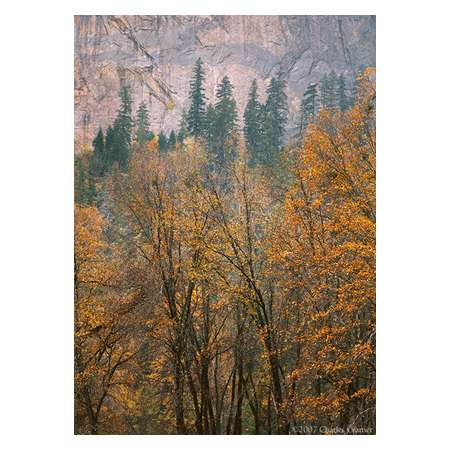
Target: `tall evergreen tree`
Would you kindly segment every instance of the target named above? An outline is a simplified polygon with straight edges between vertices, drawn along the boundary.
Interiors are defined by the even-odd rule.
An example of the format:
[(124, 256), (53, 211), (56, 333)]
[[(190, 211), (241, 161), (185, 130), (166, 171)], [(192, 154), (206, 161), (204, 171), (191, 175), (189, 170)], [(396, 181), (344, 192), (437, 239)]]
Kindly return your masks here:
[(86, 191), (86, 176), (81, 158), (79, 157), (75, 157), (75, 171), (74, 176), (75, 184), (74, 188), (75, 197), (75, 201), (77, 204), (81, 204), (85, 203)]
[(175, 130), (171, 130), (169, 137), (168, 144), (168, 149), (173, 150), (171, 149), (175, 149), (176, 145), (176, 135), (174, 131)]
[(303, 137), (305, 132), (308, 125), (313, 122), (316, 116), (318, 107), (317, 105), (318, 101), (317, 88), (317, 83), (310, 83), (304, 93), (301, 106), (301, 116), (299, 129), (299, 133), (301, 140)]
[(114, 159), (113, 156), (113, 152), (114, 132), (113, 127), (110, 125), (107, 130), (105, 138), (105, 149), (104, 153), (105, 167), (105, 172), (108, 171), (111, 166)]
[(320, 80), (319, 84), (320, 88), (319, 93), (320, 93), (319, 98), (320, 105), (322, 108), (326, 108), (329, 100), (329, 86), (328, 75), (329, 74), (325, 73)]
[(177, 140), (179, 144), (183, 144), (186, 136), (185, 130), (181, 128), (180, 128), (177, 135)]
[(331, 70), (331, 73), (324, 75), (320, 83), (320, 101), (322, 108), (326, 108), (331, 109), (337, 107), (337, 87), (338, 79), (335, 72)]
[(118, 115), (114, 123), (113, 141), (112, 150), (113, 160), (119, 162), (119, 167), (123, 170), (127, 170), (128, 166), (128, 162), (132, 136), (133, 121), (131, 116), (132, 110), (132, 101), (129, 87), (125, 86), (120, 90), (121, 105), (119, 109)]
[(100, 128), (97, 134), (92, 143), (94, 150), (92, 156), (90, 160), (89, 171), (91, 176), (96, 177), (103, 176), (105, 172), (106, 168), (105, 141), (103, 133), (102, 128)]
[(141, 102), (137, 111), (136, 124), (136, 139), (139, 145), (140, 146), (144, 146), (150, 139), (151, 133), (149, 127), (150, 127), (149, 120), (149, 113), (146, 104), (143, 102)]
[(232, 94), (232, 86), (228, 77), (226, 75), (222, 80), (217, 89), (216, 96), (216, 102), (214, 108), (214, 128), (208, 132), (212, 137), (212, 142), (211, 149), (213, 154), (213, 158), (217, 167), (223, 166), (234, 159), (237, 142), (236, 138), (237, 126), (237, 110), (236, 103)]
[(262, 126), (263, 116), (262, 106), (258, 100), (257, 87), (256, 78), (252, 83), (249, 93), (248, 100), (244, 114), (244, 134), (248, 151), (250, 155), (250, 163), (254, 164), (262, 157), (260, 156), (263, 136), (262, 135), (263, 130)]
[(190, 83), (190, 91), (189, 96), (191, 103), (187, 117), (187, 125), (189, 133), (193, 136), (197, 137), (201, 135), (203, 131), (203, 126), (206, 104), (206, 100), (203, 83), (204, 83), (205, 77), (202, 60), (199, 58), (195, 65), (193, 77)]
[(360, 80), (363, 79), (364, 66), (360, 66), (358, 71), (355, 73), (353, 73), (353, 77), (350, 80), (349, 85), (350, 83), (349, 90), (348, 106), (349, 108), (353, 107), (357, 99), (359, 87)]
[(90, 205), (92, 205), (96, 203), (97, 197), (97, 188), (96, 186), (94, 177), (90, 174), (87, 181), (86, 198), (86, 203)]
[(337, 93), (338, 99), (338, 103), (339, 109), (343, 112), (344, 112), (348, 109), (349, 105), (349, 100), (347, 94), (346, 83), (344, 75), (342, 73), (339, 75), (338, 82)]
[(285, 93), (285, 81), (279, 76), (276, 78), (272, 78), (267, 91), (267, 99), (264, 108), (264, 118), (262, 135), (263, 137), (263, 148), (260, 154), (259, 162), (266, 165), (271, 163), (280, 151), (283, 143), (283, 137), (287, 120), (288, 114), (287, 97)]
[(331, 109), (337, 107), (337, 86), (338, 80), (335, 72), (333, 70), (332, 72), (323, 76), (320, 82), (320, 99), (321, 107)]
[(168, 147), (168, 142), (166, 137), (162, 130), (158, 136), (158, 142), (160, 153), (164, 153), (167, 151)]
[(337, 108), (339, 107), (338, 102), (338, 83), (339, 81), (337, 76), (334, 70), (333, 69), (329, 76), (330, 88), (330, 108)]
[[(75, 196), (75, 202), (82, 205), (90, 205), (95, 203), (97, 195), (97, 193), (94, 176), (90, 174), (92, 157), (90, 161), (83, 157), (79, 156), (75, 158), (75, 169), (74, 178), (75, 184), (74, 188)], [(89, 163), (89, 170), (87, 171), (85, 170)]]
[(215, 109), (212, 104), (208, 104), (205, 115), (204, 128), (204, 135), (210, 152), (214, 144), (216, 134), (215, 130), (216, 124), (216, 118)]

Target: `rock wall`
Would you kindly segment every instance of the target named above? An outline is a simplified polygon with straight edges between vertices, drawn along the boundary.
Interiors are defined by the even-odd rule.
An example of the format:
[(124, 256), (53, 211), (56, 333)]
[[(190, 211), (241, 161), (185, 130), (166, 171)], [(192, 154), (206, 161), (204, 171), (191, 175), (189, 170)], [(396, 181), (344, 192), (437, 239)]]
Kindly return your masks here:
[(123, 83), (131, 86), (135, 109), (142, 100), (148, 103), (151, 111), (151, 126), (153, 131), (168, 130), (178, 127), (182, 109), (189, 106), (188, 92), (193, 66), (197, 58), (201, 57), (205, 64), (207, 98), (213, 102), (216, 84), (226, 73), (232, 81), (241, 120), (251, 82), (256, 77), (262, 99), (269, 79), (280, 71), (287, 81), (287, 93), (290, 104), (289, 126), (292, 130), (297, 119), (302, 95), (307, 85), (331, 70), (351, 76), (362, 67), (375, 66), (375, 16), (75, 16), (75, 150), (89, 144), (99, 126), (106, 127), (114, 120), (118, 106), (118, 90)]

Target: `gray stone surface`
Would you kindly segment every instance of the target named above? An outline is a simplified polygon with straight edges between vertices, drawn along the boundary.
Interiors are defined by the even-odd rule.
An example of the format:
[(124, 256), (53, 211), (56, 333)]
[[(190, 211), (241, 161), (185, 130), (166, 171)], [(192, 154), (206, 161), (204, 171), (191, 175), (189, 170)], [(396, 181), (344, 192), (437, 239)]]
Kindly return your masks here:
[(251, 82), (256, 77), (262, 98), (270, 77), (281, 71), (287, 82), (287, 92), (290, 104), (289, 126), (291, 130), (297, 118), (302, 94), (310, 81), (318, 81), (323, 74), (332, 70), (350, 76), (362, 67), (375, 66), (375, 16), (75, 16), (75, 150), (89, 144), (99, 125), (105, 127), (114, 120), (118, 104), (118, 90), (124, 82), (131, 86), (135, 109), (142, 99), (149, 104), (151, 111), (151, 126), (154, 131), (167, 131), (178, 126), (182, 109), (189, 105), (188, 90), (194, 62), (200, 56), (205, 64), (207, 98), (213, 101), (216, 84), (226, 73), (232, 82), (241, 120)]

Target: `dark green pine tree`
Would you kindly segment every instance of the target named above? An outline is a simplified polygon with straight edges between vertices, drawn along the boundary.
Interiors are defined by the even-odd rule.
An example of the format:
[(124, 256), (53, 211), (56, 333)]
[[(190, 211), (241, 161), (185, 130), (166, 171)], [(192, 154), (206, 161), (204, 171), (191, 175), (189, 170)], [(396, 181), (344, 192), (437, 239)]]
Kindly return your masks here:
[(344, 112), (348, 109), (349, 105), (349, 100), (347, 94), (346, 83), (344, 75), (342, 73), (339, 75), (338, 82), (337, 93), (338, 99), (338, 103), (339, 109), (343, 112)]
[(258, 100), (257, 89), (257, 83), (255, 78), (252, 83), (249, 93), (248, 100), (244, 114), (244, 129), (243, 129), (247, 147), (250, 158), (250, 164), (252, 165), (261, 160), (261, 155), (263, 135), (263, 130), (262, 126), (263, 116), (262, 106)]
[(306, 129), (309, 124), (313, 122), (316, 116), (318, 107), (317, 105), (318, 101), (317, 88), (317, 83), (310, 83), (304, 93), (301, 106), (301, 116), (299, 128), (299, 133), (300, 139), (303, 139)]
[(214, 108), (214, 128), (207, 133), (212, 136), (212, 140), (210, 148), (216, 168), (222, 167), (230, 162), (234, 159), (236, 153), (237, 139), (237, 110), (236, 103), (231, 92), (233, 88), (228, 77), (226, 75), (222, 80), (217, 89), (216, 96), (216, 102)]
[(141, 102), (138, 108), (136, 118), (136, 139), (139, 146), (142, 147), (151, 139), (151, 133), (149, 127), (150, 127), (149, 120), (149, 112), (145, 103)]
[(94, 205), (96, 203), (97, 199), (97, 190), (94, 177), (90, 175), (88, 178), (86, 194), (86, 203), (90, 205)]
[(119, 167), (123, 170), (127, 170), (128, 166), (129, 155), (132, 137), (133, 122), (131, 114), (132, 112), (132, 101), (129, 87), (123, 87), (120, 92), (121, 104), (118, 114), (113, 126), (114, 130), (113, 135), (112, 151), (113, 161), (117, 161), (119, 163)]
[(264, 108), (264, 116), (262, 136), (263, 136), (262, 150), (260, 153), (259, 162), (266, 165), (271, 164), (279, 153), (282, 147), (285, 128), (287, 121), (288, 114), (287, 97), (285, 93), (285, 81), (278, 76), (277, 78), (272, 78), (269, 86), (267, 90), (267, 99)]
[(365, 67), (361, 66), (358, 72), (354, 73), (349, 82), (349, 87), (348, 92), (349, 90), (348, 103), (348, 108), (349, 108), (353, 107), (355, 103), (357, 98), (359, 81), (361, 77)]
[(159, 149), (160, 153), (166, 153), (166, 152), (168, 149), (168, 142), (166, 137), (162, 130), (158, 136), (158, 141)]
[(109, 126), (106, 133), (105, 140), (104, 162), (105, 172), (107, 172), (111, 166), (114, 160), (113, 155), (114, 131), (112, 126)]
[(75, 203), (80, 204), (84, 204), (86, 196), (86, 175), (84, 169), (83, 164), (80, 157), (75, 157), (75, 171), (74, 175), (75, 183), (74, 189), (75, 197)]
[(168, 149), (171, 150), (175, 149), (176, 145), (176, 135), (174, 131), (175, 130), (171, 130), (169, 137), (168, 144)]
[(106, 169), (105, 164), (105, 140), (102, 129), (100, 128), (97, 134), (92, 143), (94, 150), (92, 156), (90, 160), (89, 168), (89, 172), (91, 177), (102, 177), (105, 173)]
[(330, 73), (329, 79), (330, 87), (329, 86), (330, 92), (330, 108), (332, 109), (337, 108), (339, 107), (338, 102), (338, 78), (334, 70)]
[(332, 72), (323, 76), (320, 82), (320, 103), (322, 108), (332, 109), (337, 107), (337, 84), (338, 80), (335, 72), (333, 70)]
[(89, 171), (86, 173), (85, 165), (89, 164), (89, 170), (90, 168), (90, 161), (83, 160), (83, 157), (75, 157), (75, 171), (74, 176), (75, 184), (74, 188), (75, 194), (75, 202), (82, 205), (90, 205), (95, 203), (97, 197), (97, 193), (94, 176), (90, 175)]
[(216, 133), (215, 134), (216, 118), (215, 109), (212, 104), (208, 104), (205, 115), (204, 128), (204, 135), (207, 143), (208, 149), (211, 153), (214, 144)]
[(180, 128), (177, 135), (177, 140), (179, 144), (183, 144), (186, 136), (185, 130), (184, 130), (181, 128)]
[(204, 117), (206, 105), (206, 98), (204, 92), (204, 88), (203, 84), (205, 79), (205, 75), (202, 64), (202, 60), (199, 58), (195, 65), (193, 77), (190, 83), (190, 90), (189, 97), (191, 101), (187, 116), (187, 127), (190, 134), (195, 137), (199, 137), (203, 132)]
[(328, 73), (324, 74), (320, 80), (319, 84), (320, 88), (320, 93), (319, 100), (321, 108), (327, 108), (327, 107), (329, 100), (329, 88)]

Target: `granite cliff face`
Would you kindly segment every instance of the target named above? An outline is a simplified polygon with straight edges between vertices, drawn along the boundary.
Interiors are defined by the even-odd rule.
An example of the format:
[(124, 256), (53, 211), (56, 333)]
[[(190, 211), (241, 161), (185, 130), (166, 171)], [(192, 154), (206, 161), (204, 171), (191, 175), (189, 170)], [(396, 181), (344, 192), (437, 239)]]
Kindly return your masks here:
[(375, 16), (75, 16), (75, 145), (76, 151), (90, 143), (99, 126), (105, 127), (114, 120), (118, 106), (118, 90), (122, 84), (130, 85), (135, 106), (142, 101), (148, 102), (151, 112), (151, 129), (167, 131), (178, 126), (182, 109), (189, 105), (188, 91), (193, 65), (199, 56), (205, 62), (206, 94), (209, 101), (214, 101), (215, 86), (226, 73), (232, 82), (241, 120), (250, 84), (255, 77), (258, 81), (259, 91), (262, 98), (270, 78), (279, 72), (287, 79), (287, 93), (290, 104), (290, 128), (296, 122), (303, 91), (310, 82), (319, 80), (323, 74), (332, 70), (350, 76), (362, 67), (375, 66)]

